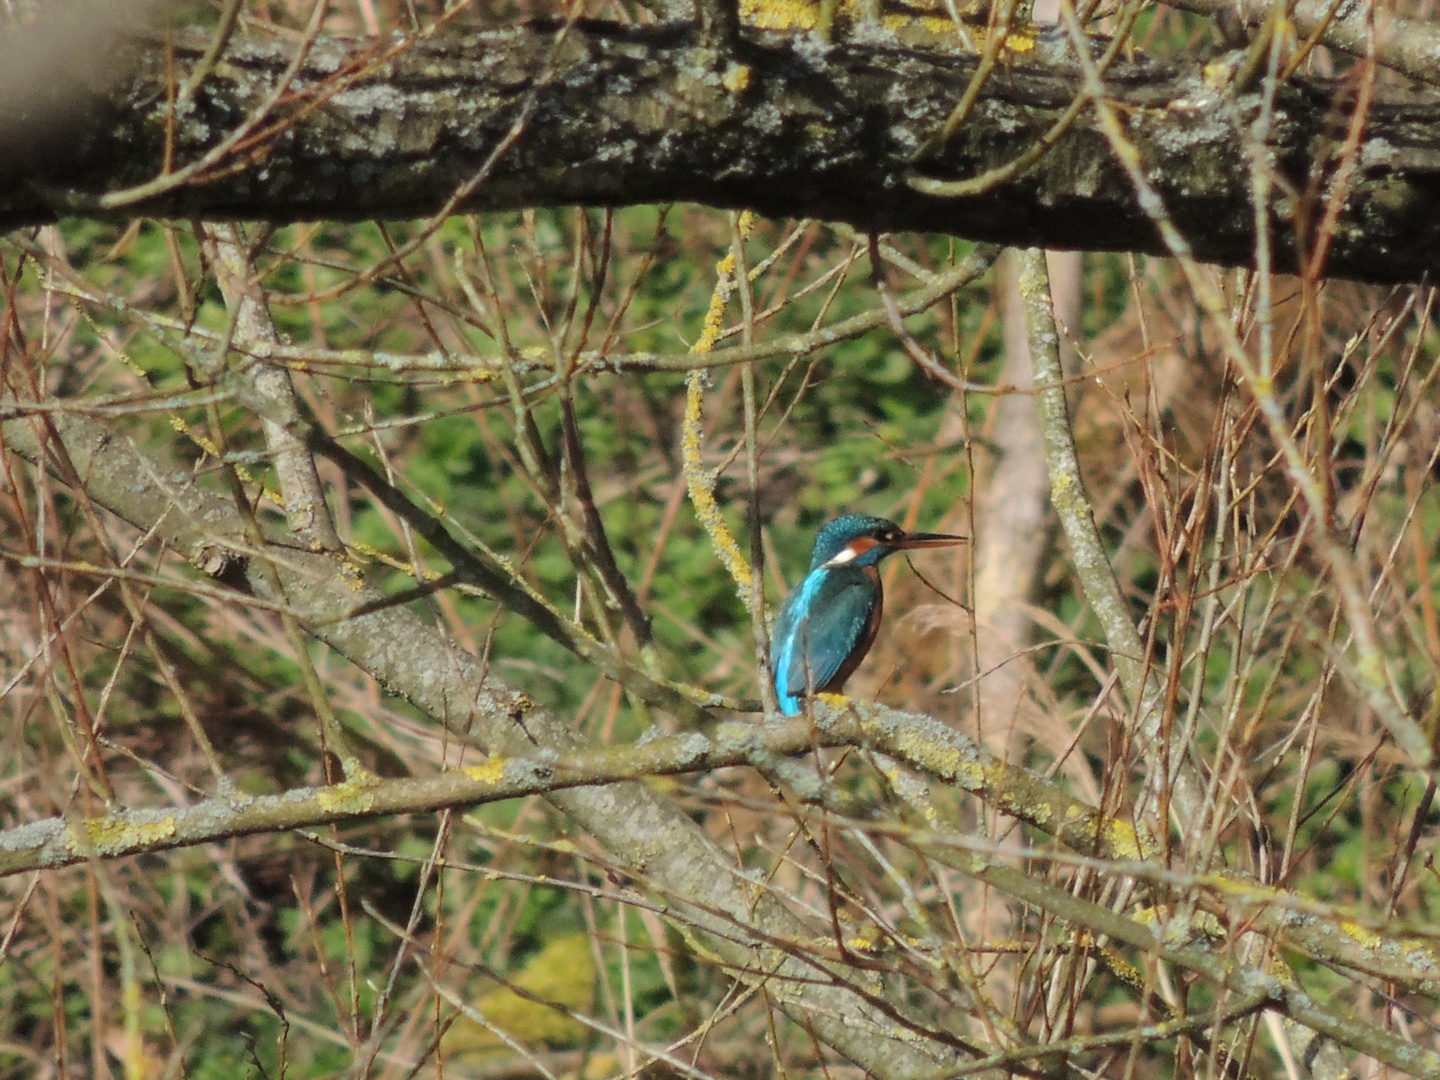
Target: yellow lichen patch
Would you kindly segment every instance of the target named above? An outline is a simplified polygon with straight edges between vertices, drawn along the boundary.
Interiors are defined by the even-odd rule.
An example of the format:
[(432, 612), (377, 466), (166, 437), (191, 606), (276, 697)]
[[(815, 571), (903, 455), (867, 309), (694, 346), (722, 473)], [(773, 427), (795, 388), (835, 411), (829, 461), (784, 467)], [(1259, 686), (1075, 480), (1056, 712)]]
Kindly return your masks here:
[(480, 765), (468, 767), (464, 769), (465, 774), (478, 783), (493, 785), (500, 783), (504, 777), (505, 759), (497, 756), (492, 758)]
[(316, 797), (320, 807), (328, 813), (349, 814), (370, 812), (374, 807), (374, 794), (369, 789), (377, 782), (375, 777), (368, 773), (361, 773), (341, 783), (322, 788)]
[[(182, 417), (175, 415), (170, 418), (171, 427), (178, 433), (186, 436), (209, 456), (216, 458), (221, 457), (218, 447), (203, 433), (195, 432)], [(248, 479), (242, 467), (238, 467), (237, 472), (242, 478)]]
[(340, 576), (345, 579), (348, 586), (352, 592), (361, 592), (365, 586), (365, 581), (362, 566), (346, 554), (340, 561), (339, 570)]
[(990, 778), (985, 767), (979, 763), (965, 759), (957, 752), (953, 752), (953, 764), (951, 768), (951, 774), (955, 782), (965, 790), (975, 791), (985, 788), (989, 785)]
[[(720, 332), (725, 307), (736, 286), (735, 273), (736, 265), (733, 250), (716, 262), (716, 282), (699, 339), (692, 345), (690, 352), (697, 355), (711, 352)], [(753, 227), (753, 215), (748, 210), (740, 215), (738, 230), (743, 238), (747, 238)]]
[[(882, 0), (879, 24), (893, 33), (916, 31), (930, 38), (930, 43), (947, 46), (966, 43), (957, 39), (955, 24), (946, 5), (924, 1), (899, 3)], [(743, 22), (760, 29), (809, 31), (822, 27), (824, 0), (741, 0), (740, 15)], [(838, 0), (831, 13), (831, 19), (841, 36), (873, 19), (871, 5), (857, 0)], [(970, 0), (962, 0), (952, 8), (965, 22), (983, 25), (988, 5)], [(1020, 40), (1014, 51), (1025, 51), (1033, 46), (1034, 32), (1026, 21), (1010, 33)]]
[(1148, 983), (1141, 971), (1122, 957), (1112, 949), (1101, 947), (1098, 951), (1107, 968), (1120, 980), (1134, 988), (1144, 991), (1149, 989)]
[(728, 92), (735, 96), (741, 94), (750, 86), (751, 69), (748, 65), (737, 63), (730, 63), (722, 76), (722, 84)]
[[(687, 398), (682, 427), (682, 457), (688, 492), (697, 517), (709, 536), (722, 562), (739, 588), (741, 598), (747, 600), (754, 586), (753, 571), (725, 522), (713, 493), (716, 476), (702, 467), (703, 435), (701, 420), (706, 374), (698, 367), (687, 377)], [(701, 356), (712, 351), (722, 328), (724, 310), (737, 285), (737, 271), (734, 251), (717, 261), (715, 284), (700, 336), (689, 352)], [(736, 221), (736, 234), (742, 243), (754, 230), (754, 214), (745, 210)]]
[[(207, 435), (194, 429), (180, 416), (172, 415), (170, 419), (171, 427), (177, 432), (187, 437), (210, 457), (220, 460), (222, 456), (218, 447)], [(253, 476), (245, 466), (237, 464), (233, 466), (237, 477), (244, 483), (253, 483)], [(283, 501), (278, 492), (272, 489), (263, 490), (264, 497), (283, 507)]]
[(1110, 857), (1114, 858), (1139, 861), (1145, 858), (1138, 833), (1132, 824), (1116, 818), (1111, 818), (1106, 821), (1106, 828)]
[(1005, 44), (1008, 51), (1015, 53), (1025, 53), (1033, 50), (1039, 37), (1039, 27), (1031, 22), (1017, 28), (1013, 28), (1008, 32)]
[(813, 30), (818, 23), (819, 5), (800, 0), (741, 0), (740, 15), (743, 22), (760, 29), (782, 30), (789, 29)]
[[(747, 597), (753, 585), (753, 574), (748, 562), (723, 519), (723, 515), (710, 487), (714, 479), (701, 473), (700, 466), (699, 403), (703, 396), (703, 374), (695, 370), (688, 379), (689, 399), (686, 412), (685, 434), (682, 442), (689, 494), (697, 517), (709, 536), (721, 560), (740, 589), (742, 597)], [(694, 438), (690, 437), (692, 409), (690, 403), (694, 404)]]
[(1287, 987), (1294, 988), (1299, 985), (1289, 964), (1279, 957), (1275, 957), (1269, 966), (1268, 972), (1282, 984)]
[(888, 14), (881, 19), (881, 24), (887, 29), (897, 33), (907, 29), (917, 29), (938, 38), (953, 37), (955, 25), (947, 18), (936, 16), (914, 16), (906, 14)]
[(1377, 949), (1385, 943), (1385, 939), (1370, 929), (1352, 921), (1346, 920), (1341, 922), (1341, 927), (1347, 935), (1367, 948), (1372, 949)]
[(374, 546), (358, 541), (354, 541), (349, 544), (347, 555), (351, 556), (347, 563), (349, 570), (341, 569), (345, 572), (363, 573), (360, 566), (352, 557), (357, 554), (372, 562), (376, 562), (411, 576), (420, 575), (427, 583), (439, 580), (442, 575), (436, 570), (419, 570), (409, 562), (395, 557)]
[[(759, 29), (777, 31), (819, 32), (828, 38), (842, 39), (867, 25), (879, 25), (911, 47), (973, 52), (983, 47), (990, 5), (982, 0), (960, 0), (954, 3), (932, 3), (927, 0), (879, 0), (880, 15), (876, 21), (874, 0), (839, 0), (830, 7), (822, 0), (740, 0), (741, 22)], [(1002, 51), (1012, 54), (1026, 54), (1035, 48), (1041, 31), (1030, 19), (1030, 5), (1022, 3), (1007, 32)]]
[(78, 851), (105, 854), (138, 849), (173, 837), (176, 832), (176, 821), (170, 815), (155, 821), (131, 822), (115, 815), (101, 818), (88, 818), (83, 823), (83, 834), (77, 837), (72, 831), (70, 847)]
[[(911, 731), (907, 730), (898, 733), (897, 748), (905, 759), (920, 766), (925, 770), (941, 777), (960, 779), (963, 775), (973, 778), (976, 783), (983, 779), (983, 770), (972, 762), (966, 762), (957, 751), (944, 747)], [(961, 787), (970, 786), (962, 780)]]
[(850, 700), (845, 694), (822, 692), (816, 695), (817, 699), (834, 709), (839, 710), (848, 708), (850, 704)]

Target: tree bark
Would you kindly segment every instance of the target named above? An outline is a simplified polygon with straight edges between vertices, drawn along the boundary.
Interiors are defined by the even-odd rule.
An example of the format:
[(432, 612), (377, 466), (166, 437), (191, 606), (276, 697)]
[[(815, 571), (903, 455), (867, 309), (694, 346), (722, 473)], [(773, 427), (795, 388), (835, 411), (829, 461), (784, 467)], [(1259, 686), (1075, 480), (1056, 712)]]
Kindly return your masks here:
[[(1164, 253), (1152, 218), (1142, 208), (1089, 109), (1028, 173), (979, 195), (944, 199), (915, 191), (915, 150), (940, 127), (976, 68), (974, 57), (886, 44), (824, 44), (813, 36), (748, 33), (730, 50), (716, 50), (684, 23), (641, 29), (585, 23), (539, 24), (464, 37), (360, 42), (321, 39), (301, 58), (293, 44), (272, 40), (233, 43), (190, 98), (178, 94), (202, 56), (203, 43), (175, 46), (172, 64), (163, 43), (136, 41), (130, 73), (107, 91), (92, 92), (64, 131), (32, 142), (28, 152), (0, 154), (0, 228), (34, 225), (68, 214), (121, 219), (138, 216), (268, 220), (403, 218), (450, 212), (577, 204), (612, 206), (677, 201), (750, 208), (768, 216), (836, 219), (870, 231), (933, 231), (1012, 245)], [(1264, 150), (1278, 180), (1271, 209), (1278, 270), (1303, 268), (1331, 197), (1343, 198), (1324, 270), (1330, 275), (1380, 282), (1413, 282), (1440, 266), (1440, 97), (1412, 95), (1374, 103), (1349, 170), (1341, 167), (1352, 94), (1342, 84), (1296, 79), (1278, 87)], [(1201, 68), (1134, 63), (1113, 66), (1106, 82), (1170, 216), (1203, 261), (1249, 265), (1255, 245), (1249, 157), (1261, 96), (1213, 88)], [(1026, 64), (1026, 53), (993, 74), (967, 123), (923, 168), (924, 177), (969, 178), (1011, 161), (1051, 125), (1079, 91), (1079, 79), (1061, 62)], [(1348, 194), (1331, 192), (1333, 177), (1348, 175)]]

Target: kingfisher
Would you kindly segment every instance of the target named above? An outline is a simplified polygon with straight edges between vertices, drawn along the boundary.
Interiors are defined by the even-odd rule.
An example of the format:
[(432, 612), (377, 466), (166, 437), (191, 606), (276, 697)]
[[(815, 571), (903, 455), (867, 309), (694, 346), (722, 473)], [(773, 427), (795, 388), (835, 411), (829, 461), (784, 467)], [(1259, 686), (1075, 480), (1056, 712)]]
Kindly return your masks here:
[(823, 693), (837, 693), (871, 648), (882, 620), (883, 596), (878, 564), (896, 551), (952, 546), (964, 542), (965, 537), (945, 534), (907, 532), (891, 520), (863, 514), (848, 514), (832, 520), (818, 532), (808, 574), (786, 597), (775, 623), (770, 656), (772, 675), (782, 713), (797, 716), (808, 687)]

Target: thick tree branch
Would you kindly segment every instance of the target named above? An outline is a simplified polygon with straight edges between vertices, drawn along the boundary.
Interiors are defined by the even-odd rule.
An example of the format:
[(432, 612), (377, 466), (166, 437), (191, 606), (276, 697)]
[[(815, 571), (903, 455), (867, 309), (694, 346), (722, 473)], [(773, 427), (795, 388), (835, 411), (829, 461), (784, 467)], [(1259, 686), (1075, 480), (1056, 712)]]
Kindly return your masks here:
[[(943, 123), (974, 71), (974, 57), (875, 45), (823, 45), (811, 36), (749, 35), (726, 55), (704, 45), (688, 26), (627, 30), (598, 23), (565, 28), (539, 25), (453, 39), (356, 43), (321, 40), (297, 67), (290, 46), (277, 42), (236, 43), (187, 103), (174, 106), (161, 45), (137, 43), (133, 75), (108, 97), (94, 96), (60, 149), (0, 161), (0, 227), (39, 223), (66, 214), (121, 218), (138, 215), (274, 221), (413, 217), (450, 209), (491, 210), (562, 204), (620, 205), (680, 201), (845, 221), (868, 231), (928, 230), (1009, 244), (1165, 253), (1088, 108), (1048, 155), (1022, 177), (978, 196), (947, 199), (915, 191), (914, 154)], [(1249, 264), (1255, 245), (1247, 140), (1259, 98), (1213, 88), (1199, 69), (1131, 64), (1113, 67), (1106, 84), (1175, 223), (1205, 261)], [(1372, 281), (1413, 281), (1440, 266), (1440, 97), (1376, 103), (1368, 117), (1355, 175), (1331, 243), (1327, 273)], [(1335, 85), (1297, 79), (1277, 89), (1268, 155), (1276, 171), (1272, 209), (1277, 269), (1297, 269), (1310, 248), (1348, 120), (1345, 90)], [(965, 127), (925, 164), (925, 176), (945, 180), (975, 176), (1012, 160), (1045, 131), (1079, 92), (1079, 79), (1061, 67), (1021, 67), (1018, 61), (992, 76)], [(182, 86), (204, 52), (200, 42), (177, 50), (173, 78)]]

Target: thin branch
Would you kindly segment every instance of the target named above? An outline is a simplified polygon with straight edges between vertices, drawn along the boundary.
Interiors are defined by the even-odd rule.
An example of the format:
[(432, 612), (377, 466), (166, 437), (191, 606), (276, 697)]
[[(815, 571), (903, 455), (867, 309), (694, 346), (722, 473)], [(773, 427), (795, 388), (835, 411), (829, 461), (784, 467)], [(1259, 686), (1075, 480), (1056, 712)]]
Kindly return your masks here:
[(1127, 174), (1139, 202), (1183, 272), (1190, 289), (1218, 335), (1227, 360), (1242, 373), (1272, 436), (1281, 451), (1287, 472), (1304, 499), (1316, 547), (1332, 573), (1354, 641), (1356, 657), (1352, 675), (1365, 700), (1417, 768), (1428, 769), (1436, 758), (1431, 739), (1409, 715), (1408, 704), (1398, 699), (1372, 610), (1364, 593), (1350, 542), (1333, 520), (1326, 495), (1295, 438), (1276, 393), (1273, 379), (1262, 377), (1238, 337), (1222, 293), (1196, 263), (1193, 248), (1146, 171), (1148, 166), (1126, 130), (1085, 47), (1083, 34), (1068, 0), (1061, 0), (1062, 15), (1078, 53), (1080, 65), (1106, 137)]
[[(1381, 5), (1331, 0), (1301, 0), (1292, 4), (1284, 4), (1287, 16), (1301, 35), (1317, 35), (1325, 44), (1361, 58), (1372, 50), (1381, 63), (1414, 79), (1440, 86), (1440, 26), (1432, 20), (1406, 18)], [(1278, 0), (1161, 0), (1173, 7), (1211, 16), (1235, 9), (1248, 24), (1259, 25), (1267, 20)]]
[(1045, 253), (1032, 248), (1023, 253), (1019, 282), (1026, 318), (1052, 501), (1070, 548), (1072, 561), (1085, 595), (1100, 622), (1134, 718), (1135, 729), (1149, 748), (1159, 749), (1163, 766), (1151, 773), (1151, 796), (1170, 798), (1169, 815), (1161, 805), (1162, 819), (1173, 814), (1178, 822), (1197, 822), (1203, 807), (1203, 788), (1184, 752), (1184, 743), (1173, 743), (1165, 725), (1166, 713), (1163, 687), (1153, 670), (1149, 653), (1125, 601), (1099, 533), (1081, 475), (1067, 403)]

